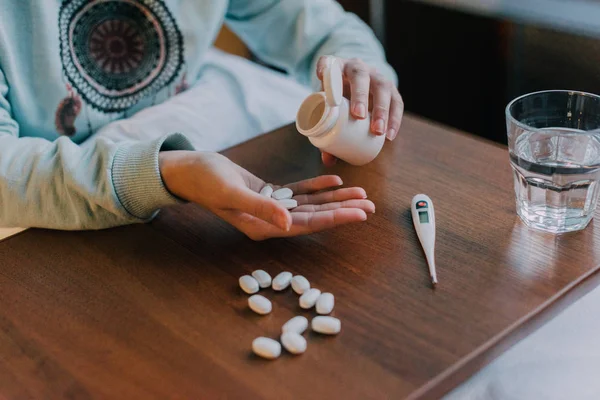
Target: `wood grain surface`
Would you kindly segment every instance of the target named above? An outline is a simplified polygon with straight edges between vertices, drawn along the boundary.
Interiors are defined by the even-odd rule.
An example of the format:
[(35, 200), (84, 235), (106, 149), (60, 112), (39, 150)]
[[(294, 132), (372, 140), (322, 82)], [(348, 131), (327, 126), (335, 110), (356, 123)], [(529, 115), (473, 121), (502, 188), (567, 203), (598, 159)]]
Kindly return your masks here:
[[(600, 231), (592, 224), (583, 232), (559, 236), (530, 231), (515, 216), (511, 173), (505, 148), (408, 116), (395, 143), (387, 144), (377, 161), (359, 168), (341, 164), (327, 171), (321, 166), (318, 152), (290, 126), (226, 151), (226, 155), (270, 182), (285, 183), (327, 172), (339, 173), (347, 186), (363, 186), (378, 208), (368, 221), (305, 237), (253, 242), (222, 221), (191, 204), (165, 209), (153, 223), (94, 232), (27, 231), (0, 243), (0, 398), (247, 399), (375, 399), (438, 398), (531, 329), (554, 311), (557, 300), (591, 288), (600, 264)], [(342, 320), (342, 332), (334, 338), (307, 332), (308, 350), (300, 357), (284, 353), (279, 360), (266, 361), (251, 355), (250, 344), (256, 336), (278, 337), (282, 323), (295, 315), (314, 316), (314, 311), (301, 310), (291, 289), (283, 293), (262, 290), (273, 302), (273, 312), (267, 316), (254, 315), (247, 307), (247, 296), (237, 286), (237, 277), (261, 267), (273, 275), (285, 270), (305, 275), (315, 287), (336, 294), (335, 316)], [(436, 206), (438, 289), (430, 289), (426, 264), (412, 225), (409, 208), (411, 198), (418, 193), (429, 194)]]

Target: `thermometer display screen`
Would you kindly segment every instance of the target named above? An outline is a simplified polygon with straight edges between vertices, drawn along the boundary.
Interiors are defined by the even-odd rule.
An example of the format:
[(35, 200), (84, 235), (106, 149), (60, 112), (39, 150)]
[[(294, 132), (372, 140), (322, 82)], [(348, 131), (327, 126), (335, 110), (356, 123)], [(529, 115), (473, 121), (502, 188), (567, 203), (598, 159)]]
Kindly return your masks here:
[(428, 213), (423, 211), (419, 212), (419, 219), (420, 223), (428, 223), (429, 221)]

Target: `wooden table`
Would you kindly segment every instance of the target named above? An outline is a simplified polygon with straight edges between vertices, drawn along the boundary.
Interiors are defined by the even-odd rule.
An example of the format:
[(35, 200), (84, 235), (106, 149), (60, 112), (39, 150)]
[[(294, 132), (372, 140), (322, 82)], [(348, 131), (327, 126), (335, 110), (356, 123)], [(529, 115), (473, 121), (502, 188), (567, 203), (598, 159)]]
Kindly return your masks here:
[[(331, 171), (341, 175), (347, 185), (363, 185), (378, 209), (365, 223), (300, 238), (252, 242), (223, 222), (191, 204), (164, 210), (153, 223), (95, 232), (66, 232), (31, 230), (0, 242), (0, 398), (254, 399), (366, 399), (438, 398), (554, 313), (597, 284), (600, 261), (600, 232), (593, 224), (581, 233), (557, 236), (527, 230), (515, 215), (511, 173), (505, 148), (408, 116), (398, 139), (373, 163), (361, 169), (340, 164)], [(317, 287), (336, 294), (335, 315), (342, 320), (342, 333), (334, 338), (307, 333), (308, 349), (302, 357), (285, 354), (275, 362), (259, 359), (250, 353), (251, 340), (260, 335), (277, 337), (283, 322), (297, 314), (314, 315), (298, 308), (296, 294), (265, 292), (274, 302), (274, 313), (261, 318), (247, 309), (247, 297), (237, 286), (237, 277), (261, 267), (273, 275), (286, 269), (306, 276)], [(269, 181), (282, 183), (324, 173), (316, 150), (290, 126), (225, 152), (228, 156)], [(414, 193), (427, 192), (435, 202), (437, 217), (437, 264), (440, 283), (436, 291), (430, 288), (425, 261), (413, 229), (408, 207)]]

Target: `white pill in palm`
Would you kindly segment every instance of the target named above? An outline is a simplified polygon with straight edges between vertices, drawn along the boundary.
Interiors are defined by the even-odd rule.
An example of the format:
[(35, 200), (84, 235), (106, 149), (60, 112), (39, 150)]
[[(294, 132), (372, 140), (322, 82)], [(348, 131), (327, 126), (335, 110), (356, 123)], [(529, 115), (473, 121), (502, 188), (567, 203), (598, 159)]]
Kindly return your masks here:
[(301, 308), (305, 309), (309, 309), (315, 305), (318, 299), (322, 292), (318, 289), (312, 288), (302, 294), (299, 299), (299, 304)]
[(334, 307), (335, 300), (333, 294), (329, 293), (322, 293), (319, 297), (316, 303), (316, 310), (318, 314), (327, 314), (331, 313)]
[(282, 205), (284, 207), (289, 210), (290, 209), (296, 208), (298, 205), (297, 201), (293, 199), (284, 199), (282, 200), (278, 200), (278, 203)]
[(272, 303), (268, 299), (261, 295), (254, 295), (248, 298), (248, 304), (251, 309), (255, 312), (262, 315), (269, 314), (272, 310)]
[(301, 354), (305, 352), (307, 347), (307, 343), (305, 338), (299, 334), (295, 332), (286, 332), (281, 335), (281, 342), (284, 348), (289, 352), (293, 354)]
[(333, 335), (339, 333), (341, 329), (341, 322), (339, 319), (329, 316), (318, 316), (312, 319), (311, 324), (312, 330), (319, 333)]
[(302, 294), (309, 289), (310, 289), (310, 285), (309, 281), (303, 276), (301, 275), (297, 275), (293, 277), (291, 282), (292, 288), (296, 293), (301, 295)]
[(258, 269), (253, 272), (252, 271), (252, 276), (256, 279), (258, 283), (261, 288), (265, 288), (270, 286), (272, 281), (271, 277), (266, 271)]
[(271, 198), (273, 192), (273, 188), (269, 185), (265, 185), (260, 191), (259, 194), (266, 197)]
[(272, 193), (272, 198), (277, 199), (275, 200), (291, 199), (293, 196), (293, 192), (291, 189), (287, 188), (282, 188), (277, 190)]
[(259, 288), (259, 284), (257, 280), (251, 276), (247, 275), (245, 275), (239, 278), (239, 285), (243, 291), (249, 294), (252, 294), (258, 292)]
[(289, 286), (292, 279), (292, 275), (291, 273), (286, 271), (287, 272), (282, 272), (275, 277), (272, 281), (272, 288), (276, 291), (280, 291), (285, 289)]
[(308, 326), (308, 321), (306, 317), (302, 316), (296, 316), (291, 319), (285, 323), (282, 327), (282, 333), (290, 332), (294, 332), (298, 334), (302, 334), (306, 330)]
[(280, 343), (275, 340), (269, 338), (263, 337), (257, 337), (252, 343), (252, 349), (255, 354), (261, 357), (268, 359), (275, 359), (279, 357), (281, 353), (281, 347)]

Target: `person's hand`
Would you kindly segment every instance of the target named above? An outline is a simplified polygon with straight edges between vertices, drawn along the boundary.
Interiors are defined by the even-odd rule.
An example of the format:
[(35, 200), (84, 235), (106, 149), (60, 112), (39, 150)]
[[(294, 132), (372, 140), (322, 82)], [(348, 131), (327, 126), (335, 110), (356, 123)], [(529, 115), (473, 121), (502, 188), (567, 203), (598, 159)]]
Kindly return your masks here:
[(276, 201), (259, 194), (265, 182), (218, 153), (183, 151), (159, 152), (159, 163), (161, 175), (168, 190), (178, 197), (198, 204), (212, 212), (238, 229), (254, 240), (262, 240), (273, 237), (293, 236), (307, 234), (332, 228), (340, 225), (367, 220), (367, 214), (375, 211), (374, 203), (366, 199), (366, 192), (361, 188), (338, 188), (343, 182), (338, 176), (328, 175), (284, 185), (293, 191), (299, 206), (289, 212)]
[[(399, 130), (404, 110), (404, 104), (401, 96), (393, 82), (387, 79), (375, 69), (359, 59), (346, 59), (337, 57), (342, 67), (344, 86), (344, 96), (350, 100), (350, 112), (355, 119), (366, 119), (368, 111), (372, 111), (371, 130), (375, 135), (386, 135), (388, 140), (394, 140)], [(328, 58), (333, 56), (322, 56), (318, 61), (316, 71), (319, 79), (323, 81), (323, 72), (328, 63)], [(328, 153), (322, 153), (323, 162), (327, 165), (333, 165), (337, 159)]]

